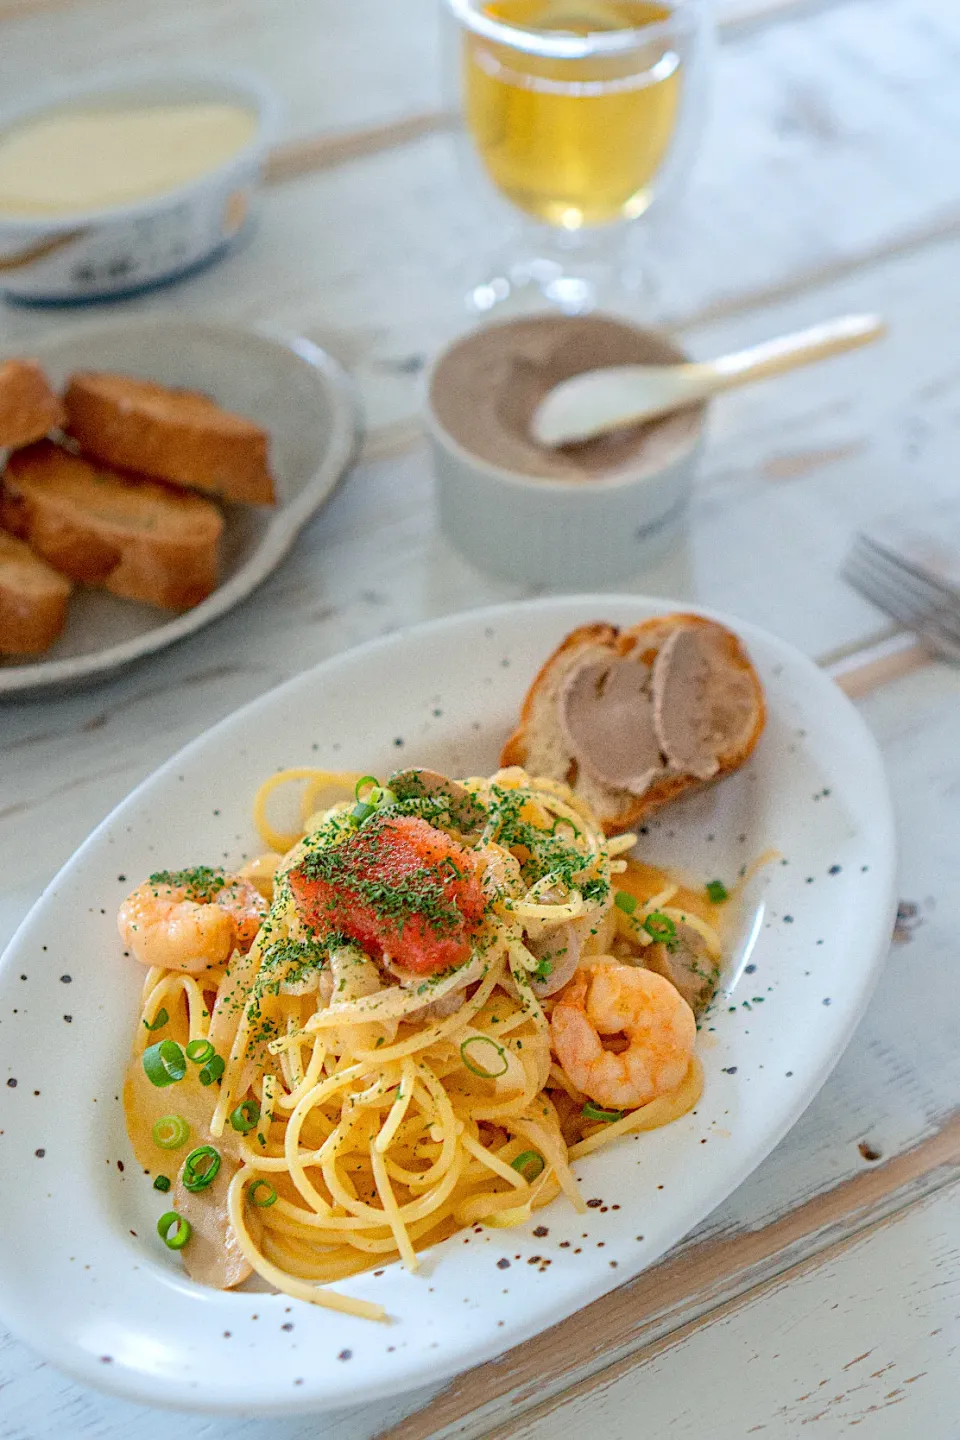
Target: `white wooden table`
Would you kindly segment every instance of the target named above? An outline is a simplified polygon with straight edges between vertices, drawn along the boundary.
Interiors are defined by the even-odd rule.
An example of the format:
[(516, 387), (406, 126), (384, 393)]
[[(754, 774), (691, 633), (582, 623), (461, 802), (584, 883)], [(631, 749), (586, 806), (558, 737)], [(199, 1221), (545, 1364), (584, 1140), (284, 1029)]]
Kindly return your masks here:
[[(934, 663), (872, 693), (860, 703), (889, 763), (901, 823), (903, 916), (882, 984), (844, 1059), (813, 1106), (768, 1161), (688, 1241), (651, 1272), (529, 1345), (451, 1384), (321, 1420), (175, 1419), (78, 1388), (12, 1339), (0, 1340), (0, 1438), (86, 1437), (161, 1440), (174, 1425), (206, 1440), (362, 1440), (494, 1435), (519, 1440), (647, 1435), (735, 1440), (748, 1434), (895, 1437), (953, 1440), (960, 1425), (960, 1183), (960, 1047), (957, 1043), (956, 917), (960, 911), (960, 673)], [(417, 371), (438, 342), (464, 322), (457, 299), (494, 239), (496, 226), (462, 189), (440, 107), (434, 0), (192, 0), (0, 0), (0, 94), (11, 100), (43, 80), (143, 58), (202, 58), (258, 68), (285, 97), (290, 137), (322, 137), (279, 162), (256, 234), (224, 265), (116, 311), (175, 312), (285, 325), (325, 345), (353, 369), (365, 400), (369, 433), (358, 468), (273, 580), (234, 615), (148, 665), (88, 693), (0, 708), (0, 940), (5, 940), (53, 873), (116, 801), (176, 748), (245, 700), (343, 647), (422, 618), (522, 593), (473, 571), (437, 535), (416, 415)], [(892, 628), (836, 577), (854, 525), (905, 500), (956, 491), (960, 387), (960, 7), (951, 0), (739, 0), (725, 8), (712, 121), (688, 195), (649, 240), (661, 315), (701, 354), (852, 308), (880, 308), (891, 321), (890, 340), (866, 353), (725, 399), (718, 407), (687, 541), (634, 588), (721, 606), (769, 626), (825, 662), (856, 654)], [(19, 345), (90, 315), (3, 309), (0, 339)]]

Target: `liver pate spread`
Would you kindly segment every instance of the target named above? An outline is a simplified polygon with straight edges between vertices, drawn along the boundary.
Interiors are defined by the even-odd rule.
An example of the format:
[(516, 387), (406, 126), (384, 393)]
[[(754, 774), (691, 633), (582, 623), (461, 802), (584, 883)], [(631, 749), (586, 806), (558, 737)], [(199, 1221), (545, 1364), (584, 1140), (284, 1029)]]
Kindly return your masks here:
[(592, 369), (629, 364), (674, 363), (684, 356), (662, 336), (604, 316), (539, 315), (486, 326), (459, 339), (438, 363), (431, 382), (430, 397), (435, 416), (449, 435), (474, 455), (501, 468), (533, 478), (586, 482), (616, 476), (653, 474), (695, 446), (703, 423), (702, 406), (556, 450), (538, 445), (530, 435), (530, 420), (537, 405), (551, 388), (574, 375)]
[(723, 637), (706, 628), (681, 626), (668, 637), (650, 666), (632, 657), (598, 659), (596, 652), (582, 655), (566, 676), (559, 697), (559, 720), (568, 748), (582, 770), (600, 784), (642, 797), (654, 782), (666, 776), (683, 774), (707, 781), (719, 771), (722, 756), (736, 751), (746, 740), (754, 723), (755, 699), (750, 676), (730, 664), (723, 650)]

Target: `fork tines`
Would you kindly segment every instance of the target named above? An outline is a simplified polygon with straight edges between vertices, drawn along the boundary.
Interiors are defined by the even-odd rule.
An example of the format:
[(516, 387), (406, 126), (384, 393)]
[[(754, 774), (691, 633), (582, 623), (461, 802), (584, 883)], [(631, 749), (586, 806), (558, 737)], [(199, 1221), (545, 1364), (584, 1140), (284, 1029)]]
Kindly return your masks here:
[(931, 647), (950, 659), (960, 661), (960, 590), (934, 576), (926, 569), (866, 534), (860, 533), (857, 537), (843, 567), (842, 576), (867, 598), (902, 624), (926, 640)]

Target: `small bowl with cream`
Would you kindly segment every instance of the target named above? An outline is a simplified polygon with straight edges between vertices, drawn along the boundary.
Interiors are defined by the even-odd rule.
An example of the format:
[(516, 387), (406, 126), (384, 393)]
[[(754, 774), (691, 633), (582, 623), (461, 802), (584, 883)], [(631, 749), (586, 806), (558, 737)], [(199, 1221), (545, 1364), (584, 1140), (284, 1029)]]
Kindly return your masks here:
[(490, 325), (463, 335), (439, 356), (429, 374), (425, 414), (435, 465), (440, 522), (448, 538), (475, 565), (515, 581), (568, 590), (622, 581), (637, 575), (676, 539), (690, 498), (698, 456), (702, 446), (706, 405), (697, 405), (655, 421), (554, 451), (536, 443), (530, 434), (530, 416), (549, 389), (573, 375), (606, 366), (678, 363), (690, 358), (663, 335), (611, 317), (542, 314)]
[(226, 248), (245, 223), (277, 123), (277, 107), (272, 95), (254, 79), (228, 72), (185, 69), (124, 73), (37, 93), (27, 102), (0, 112), (0, 290), (9, 298), (30, 302), (63, 303), (118, 297), (177, 277)]

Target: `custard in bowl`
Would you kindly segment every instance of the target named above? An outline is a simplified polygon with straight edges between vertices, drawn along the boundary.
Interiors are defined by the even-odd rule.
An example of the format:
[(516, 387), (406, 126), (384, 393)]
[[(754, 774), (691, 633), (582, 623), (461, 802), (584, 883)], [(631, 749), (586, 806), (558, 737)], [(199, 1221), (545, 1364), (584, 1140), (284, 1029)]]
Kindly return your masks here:
[(64, 303), (123, 295), (177, 277), (226, 248), (247, 219), (268, 144), (275, 130), (275, 103), (256, 81), (227, 72), (185, 71), (106, 77), (75, 87), (44, 92), (16, 108), (0, 113), (0, 286), (8, 297), (25, 301)]

